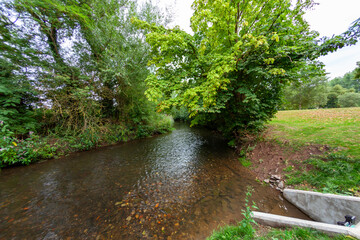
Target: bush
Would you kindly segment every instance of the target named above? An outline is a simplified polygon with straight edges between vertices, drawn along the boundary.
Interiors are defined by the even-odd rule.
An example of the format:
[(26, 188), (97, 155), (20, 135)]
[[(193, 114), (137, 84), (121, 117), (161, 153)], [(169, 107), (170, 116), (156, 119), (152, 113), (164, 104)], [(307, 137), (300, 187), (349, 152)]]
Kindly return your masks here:
[(338, 97), (338, 99), (340, 107), (356, 107), (360, 106), (360, 93), (355, 93), (349, 92), (351, 93), (346, 93)]
[(54, 157), (57, 150), (56, 146), (48, 144), (45, 140), (40, 138), (39, 136), (35, 134), (30, 132), (30, 137), (23, 139), (17, 139), (14, 134), (14, 133), (10, 131), (8, 126), (4, 122), (0, 122), (0, 131), (2, 136), (0, 139), (0, 168), (13, 165), (27, 165), (32, 162), (41, 159), (46, 159)]

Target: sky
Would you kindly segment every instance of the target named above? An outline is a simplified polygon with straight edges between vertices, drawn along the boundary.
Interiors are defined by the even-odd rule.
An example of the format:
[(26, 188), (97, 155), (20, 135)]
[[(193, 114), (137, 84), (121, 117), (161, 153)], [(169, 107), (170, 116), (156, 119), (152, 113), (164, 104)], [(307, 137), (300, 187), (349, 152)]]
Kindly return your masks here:
[[(340, 34), (346, 31), (351, 24), (353, 22), (360, 17), (360, 0), (315, 0), (318, 4), (314, 9), (306, 13), (305, 18), (310, 25), (311, 29), (319, 32), (321, 36), (326, 36), (330, 37), (335, 34), (336, 35)], [(321, 61), (325, 64), (325, 69), (328, 74), (329, 79), (336, 77), (342, 76), (346, 73), (356, 69), (356, 62), (360, 60), (360, 42), (356, 45), (343, 48), (334, 53), (331, 53), (319, 59)], [(174, 25), (179, 25), (184, 30), (191, 33), (190, 23), (190, 19), (192, 15), (191, 5), (194, 0), (158, 0), (158, 4), (162, 6), (173, 6), (174, 18)]]

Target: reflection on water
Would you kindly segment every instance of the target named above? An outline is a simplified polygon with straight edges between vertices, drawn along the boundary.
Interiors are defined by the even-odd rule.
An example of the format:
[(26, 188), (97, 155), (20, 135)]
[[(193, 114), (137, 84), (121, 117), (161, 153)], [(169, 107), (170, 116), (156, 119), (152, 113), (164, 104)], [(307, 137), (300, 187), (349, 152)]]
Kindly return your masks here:
[(241, 211), (244, 207), (244, 199), (248, 185), (255, 189), (252, 197), (261, 211), (275, 213), (290, 216), (305, 217), (289, 203), (283, 201), (279, 193), (258, 183), (248, 170), (243, 168), (238, 162), (233, 152), (220, 137), (207, 130), (192, 129), (182, 124), (177, 124), (176, 129), (171, 133), (156, 137), (72, 155), (63, 159), (53, 160), (25, 167), (5, 169), (0, 173), (0, 239), (205, 239), (218, 225), (233, 223), (241, 219)]

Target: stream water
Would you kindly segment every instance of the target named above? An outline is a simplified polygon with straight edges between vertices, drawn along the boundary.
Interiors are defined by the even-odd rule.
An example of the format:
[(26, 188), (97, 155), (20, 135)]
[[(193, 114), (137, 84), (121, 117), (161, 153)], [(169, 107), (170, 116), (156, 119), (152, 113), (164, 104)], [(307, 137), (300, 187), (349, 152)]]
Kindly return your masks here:
[(193, 129), (183, 124), (175, 124), (176, 129), (171, 133), (151, 138), (139, 140), (81, 153), (76, 153), (64, 158), (39, 163), (28, 166), (3, 169), (0, 173), (0, 239), (148, 239), (205, 239), (218, 225), (233, 224), (241, 220), (241, 213), (245, 205), (245, 195), (249, 186), (255, 189), (250, 200), (255, 202), (260, 211), (302, 218), (307, 217), (280, 196), (279, 192), (257, 182), (249, 170), (241, 166), (233, 150), (228, 148), (225, 141), (218, 135), (203, 129)]

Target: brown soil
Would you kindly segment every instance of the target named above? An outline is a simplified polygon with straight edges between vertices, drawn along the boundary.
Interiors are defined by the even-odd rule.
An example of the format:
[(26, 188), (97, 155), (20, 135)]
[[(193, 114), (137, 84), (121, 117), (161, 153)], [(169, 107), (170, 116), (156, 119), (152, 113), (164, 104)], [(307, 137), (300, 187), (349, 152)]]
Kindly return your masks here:
[(266, 132), (260, 141), (251, 141), (245, 145), (248, 150), (250, 146), (252, 150), (247, 152), (246, 157), (252, 163), (250, 168), (255, 174), (259, 180), (263, 181), (270, 178), (273, 175), (278, 175), (283, 180), (286, 173), (285, 169), (291, 166), (295, 169), (305, 166), (303, 162), (308, 159), (318, 155), (322, 155), (331, 149), (327, 146), (319, 145), (293, 146), (290, 142), (285, 140), (281, 142), (276, 141), (270, 138), (271, 134), (272, 133)]

